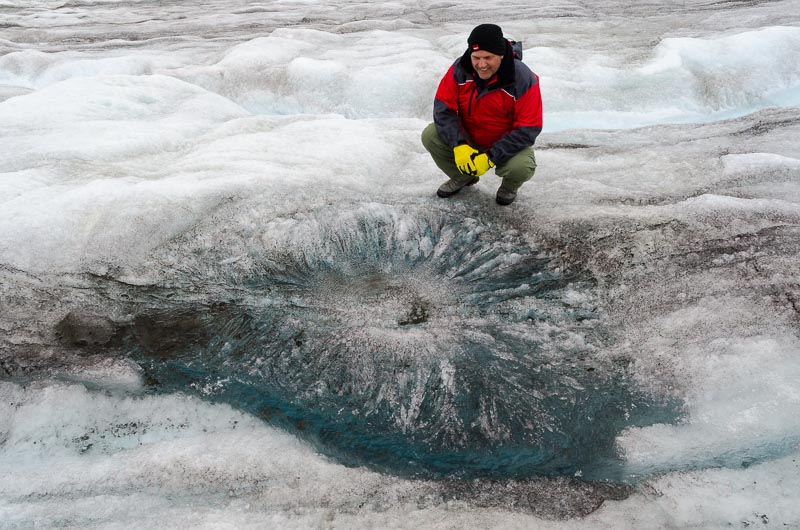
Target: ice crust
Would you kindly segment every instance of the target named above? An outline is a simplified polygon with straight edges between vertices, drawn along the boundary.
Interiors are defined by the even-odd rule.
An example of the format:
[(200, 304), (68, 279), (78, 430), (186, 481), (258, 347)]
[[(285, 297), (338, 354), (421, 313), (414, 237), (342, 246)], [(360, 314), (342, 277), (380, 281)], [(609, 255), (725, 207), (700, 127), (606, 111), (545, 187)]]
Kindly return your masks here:
[[(0, 527), (130, 528), (147, 526), (177, 528), (760, 528), (799, 526), (800, 362), (797, 332), (800, 171), (800, 5), (795, 1), (711, 5), (705, 2), (544, 2), (511, 6), (494, 2), (270, 2), (158, 2), (124, 0), (0, 1)], [(566, 268), (579, 266), (598, 282), (591, 295), (578, 289), (561, 293), (563, 302), (586, 311), (595, 307), (608, 336), (589, 345), (580, 334), (568, 335), (574, 348), (591, 349), (599, 362), (623, 362), (642, 389), (680, 400), (686, 407), (682, 422), (627, 429), (616, 440), (620, 459), (639, 480), (625, 495), (596, 494), (588, 509), (557, 510), (559, 499), (577, 497), (580, 486), (555, 480), (534, 496), (542, 511), (505, 502), (511, 485), (493, 485), (486, 497), (473, 493), (454, 497), (436, 485), (343, 466), (318, 454), (302, 440), (234, 408), (182, 394), (151, 395), (141, 369), (123, 359), (78, 351), (53, 339), (53, 328), (70, 310), (107, 308), (125, 285), (185, 288), (186, 299), (207, 295), (183, 282), (188, 275), (225, 282), (224, 272), (252, 270), (264, 256), (287, 247), (319, 264), (334, 255), (314, 212), (335, 209), (341, 218), (391, 218), (404, 253), (426, 256), (437, 250), (412, 221), (395, 213), (403, 208), (478, 219), (469, 235), (491, 238), (508, 229)], [(537, 144), (538, 173), (509, 210), (495, 207), (493, 174), (446, 204), (432, 195), (441, 178), (419, 141), (439, 78), (460, 53), (475, 21), (495, 21), (524, 45), (526, 62), (539, 74), (545, 103), (545, 129)], [(484, 263), (487, 274), (514, 261), (513, 248), (505, 258)], [(117, 323), (132, 317), (121, 311), (107, 315)], [(425, 332), (401, 335), (408, 346)]]

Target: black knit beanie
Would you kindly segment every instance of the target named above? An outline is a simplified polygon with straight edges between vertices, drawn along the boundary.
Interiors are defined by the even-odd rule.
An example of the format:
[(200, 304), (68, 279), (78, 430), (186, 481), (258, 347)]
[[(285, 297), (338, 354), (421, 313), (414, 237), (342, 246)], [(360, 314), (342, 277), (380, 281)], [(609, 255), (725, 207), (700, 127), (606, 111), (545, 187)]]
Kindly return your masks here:
[(469, 49), (470, 53), (475, 51), (482, 50), (498, 55), (505, 55), (506, 51), (507, 41), (503, 36), (502, 30), (499, 26), (492, 24), (482, 24), (475, 27), (469, 36), (468, 41)]

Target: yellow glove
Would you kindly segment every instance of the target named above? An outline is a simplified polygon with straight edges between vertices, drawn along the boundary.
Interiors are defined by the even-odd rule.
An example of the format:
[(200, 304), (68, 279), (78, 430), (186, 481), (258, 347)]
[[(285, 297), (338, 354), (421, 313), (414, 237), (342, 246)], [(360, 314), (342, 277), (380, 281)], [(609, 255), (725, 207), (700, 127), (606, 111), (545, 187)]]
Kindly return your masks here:
[(472, 156), (472, 161), (477, 171), (477, 177), (487, 172), (491, 168), (496, 165), (491, 161), (486, 153), (479, 153)]
[(462, 144), (454, 147), (455, 162), (458, 169), (463, 175), (478, 176), (482, 175), (495, 165), (488, 157), (487, 153), (481, 153), (468, 144)]
[(453, 149), (455, 158), (455, 163), (458, 169), (462, 174), (476, 176), (478, 175), (477, 170), (473, 161), (473, 157), (479, 154), (479, 151), (467, 144), (460, 144)]

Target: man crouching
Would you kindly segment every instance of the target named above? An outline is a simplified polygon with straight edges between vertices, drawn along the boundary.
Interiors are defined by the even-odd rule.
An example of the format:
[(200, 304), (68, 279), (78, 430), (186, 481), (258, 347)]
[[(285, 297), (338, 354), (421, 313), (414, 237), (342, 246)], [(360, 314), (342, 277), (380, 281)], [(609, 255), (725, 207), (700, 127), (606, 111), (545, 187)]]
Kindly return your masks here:
[(449, 178), (437, 191), (438, 197), (450, 197), (465, 187), (476, 184), (481, 176), (494, 166), (497, 177), (502, 177), (502, 183), (497, 191), (496, 202), (502, 205), (511, 204), (516, 197), (518, 189), (534, 175), (536, 167), (533, 145), (542, 128), (542, 104), (538, 77), (522, 61), (522, 44), (505, 38), (500, 27), (493, 24), (481, 24), (473, 29), (468, 39), (468, 49), (449, 69), (440, 82), (434, 101), (434, 122), (428, 125), (422, 133), (422, 142), (436, 164)]

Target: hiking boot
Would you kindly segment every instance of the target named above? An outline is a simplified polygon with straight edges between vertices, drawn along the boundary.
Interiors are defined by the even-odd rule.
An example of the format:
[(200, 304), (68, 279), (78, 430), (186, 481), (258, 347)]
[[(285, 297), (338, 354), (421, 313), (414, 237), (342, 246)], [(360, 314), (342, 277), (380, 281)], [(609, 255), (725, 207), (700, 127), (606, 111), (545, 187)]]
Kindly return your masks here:
[(501, 186), (498, 189), (496, 195), (496, 202), (501, 205), (508, 205), (512, 203), (515, 199), (517, 194), (515, 191), (511, 191)]
[(475, 184), (479, 181), (479, 177), (472, 177), (462, 183), (451, 178), (437, 189), (437, 195), (442, 198), (449, 197), (459, 192), (464, 186), (471, 186)]

